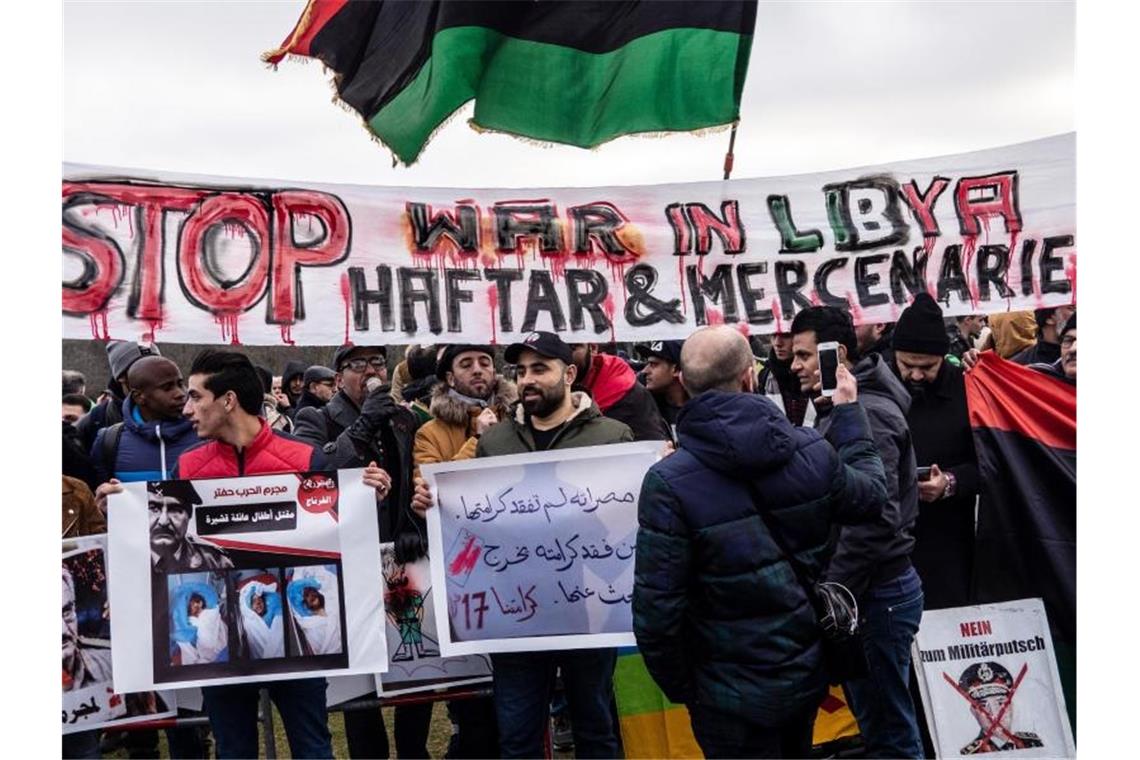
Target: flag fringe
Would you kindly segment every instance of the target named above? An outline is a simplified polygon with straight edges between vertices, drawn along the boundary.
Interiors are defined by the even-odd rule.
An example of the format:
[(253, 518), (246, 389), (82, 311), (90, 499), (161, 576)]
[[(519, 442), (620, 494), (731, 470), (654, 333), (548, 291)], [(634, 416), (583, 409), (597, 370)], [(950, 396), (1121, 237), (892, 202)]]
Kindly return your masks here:
[(467, 121), (470, 128), (479, 134), (496, 134), (508, 136), (529, 145), (546, 149), (557, 147), (571, 147), (594, 152), (613, 141), (625, 137), (632, 137), (644, 139), (660, 139), (682, 134), (701, 137), (725, 132), (739, 123), (739, 119), (723, 124), (687, 130), (672, 130), (633, 132), (616, 135), (593, 146), (586, 147), (558, 141), (538, 139), (506, 130), (487, 127), (479, 124), (472, 118)]
[(312, 23), (316, 0), (308, 0), (304, 10), (288, 39), (284, 44), (274, 50), (265, 52), (260, 56), (262, 61), (275, 66), (280, 60), (287, 56), (294, 57), (292, 50), (298, 39), (307, 32)]

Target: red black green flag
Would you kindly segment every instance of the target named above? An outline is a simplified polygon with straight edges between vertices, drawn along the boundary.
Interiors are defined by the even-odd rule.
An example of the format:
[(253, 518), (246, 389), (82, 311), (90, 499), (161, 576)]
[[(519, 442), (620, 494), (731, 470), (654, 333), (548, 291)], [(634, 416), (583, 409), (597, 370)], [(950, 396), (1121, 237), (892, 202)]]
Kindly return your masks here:
[(1076, 632), (1076, 386), (1050, 375), (1002, 359), (988, 351), (966, 376), (967, 399), (982, 485), (974, 567), (974, 598), (979, 604), (1034, 597), (1043, 598), (1051, 629), (1069, 713), (1075, 712), (1074, 684)]
[(361, 115), (369, 130), (404, 163), (412, 163), (438, 127), (465, 102), (475, 99), (473, 128), (503, 133), (590, 148), (624, 134), (699, 130), (737, 121), (756, 14), (756, 1), (644, 2), (600, 2), (539, 0), (533, 2), (385, 1), (310, 0), (299, 22), (281, 47), (262, 57), (274, 65), (289, 54), (317, 58), (334, 71), (338, 97)]

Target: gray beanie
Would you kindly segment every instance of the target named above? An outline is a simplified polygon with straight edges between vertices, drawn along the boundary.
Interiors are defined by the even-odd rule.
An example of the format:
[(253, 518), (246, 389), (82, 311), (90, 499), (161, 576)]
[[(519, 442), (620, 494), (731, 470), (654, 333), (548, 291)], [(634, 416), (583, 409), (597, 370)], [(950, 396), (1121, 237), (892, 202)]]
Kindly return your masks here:
[(117, 379), (127, 372), (132, 364), (138, 359), (144, 356), (161, 356), (157, 346), (151, 343), (137, 343), (130, 341), (112, 341), (107, 344), (106, 349), (112, 378)]

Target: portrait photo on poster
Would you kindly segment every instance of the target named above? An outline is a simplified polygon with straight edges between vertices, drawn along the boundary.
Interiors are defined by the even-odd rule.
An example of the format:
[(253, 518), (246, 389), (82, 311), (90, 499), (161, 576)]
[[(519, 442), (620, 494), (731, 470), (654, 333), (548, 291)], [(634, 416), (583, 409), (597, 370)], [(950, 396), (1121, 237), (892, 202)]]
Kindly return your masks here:
[(63, 734), (102, 726), (119, 725), (173, 715), (177, 709), (173, 692), (144, 692), (117, 694), (113, 687), (110, 612), (107, 591), (108, 579), (105, 564), (105, 535), (64, 540), (62, 566), (62, 714)]
[(410, 563), (397, 562), (394, 543), (381, 544), (382, 570), (384, 584), (385, 626), (389, 656), (389, 670), (376, 678), (377, 691), (383, 696), (394, 696), (428, 690), (437, 690), (489, 682), (491, 677), (491, 663), (488, 655), (478, 654), (441, 657), (435, 612), (432, 602), (433, 589), (431, 583), (429, 558), (425, 557)]

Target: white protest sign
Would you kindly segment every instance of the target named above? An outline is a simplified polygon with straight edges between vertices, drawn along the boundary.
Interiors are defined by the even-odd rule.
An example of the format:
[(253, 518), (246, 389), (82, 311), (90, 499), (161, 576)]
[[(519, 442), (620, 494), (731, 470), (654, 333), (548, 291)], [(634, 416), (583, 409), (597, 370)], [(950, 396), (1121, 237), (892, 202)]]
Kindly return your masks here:
[(62, 734), (99, 728), (124, 725), (174, 716), (178, 712), (174, 691), (143, 691), (124, 693), (113, 686), (111, 627), (107, 592), (108, 582), (106, 567), (106, 534), (63, 540), (62, 569), (62, 665), (63, 681), (62, 704)]
[(489, 682), (491, 678), (491, 662), (486, 655), (473, 654), (450, 657), (441, 657), (429, 560), (425, 556), (412, 563), (402, 564), (396, 561), (394, 544), (381, 544), (383, 568), (385, 609), (385, 632), (390, 660), (387, 672), (376, 676), (376, 688), (382, 697)]
[(435, 497), (436, 508), (427, 511), (433, 588), (444, 591), (434, 598), (442, 650), (445, 655), (634, 645), (631, 610), (638, 499), (644, 474), (657, 459), (663, 444), (659, 440), (511, 455), (428, 465), (420, 468)]
[(1076, 748), (1068, 721), (1045, 610), (1040, 598), (925, 612), (916, 639), (914, 660), (930, 733), (939, 757), (1008, 750), (1015, 757), (1074, 757)]
[(384, 640), (376, 634), (384, 618), (378, 593), (380, 560), (374, 490), (362, 484), (362, 469), (323, 473), (277, 474), (204, 480), (129, 483), (109, 501), (111, 601), (124, 627), (112, 646), (117, 680), (130, 690), (157, 685), (183, 687), (384, 671), (388, 659)]
[(574, 188), (421, 188), (320, 184), (65, 165), (62, 187), (62, 300), (64, 337), (168, 342), (325, 345), (430, 342), (514, 343), (533, 330), (553, 330), (568, 342), (684, 338), (703, 325), (726, 323), (756, 334), (786, 331), (797, 311), (816, 303), (850, 310), (856, 324), (895, 321), (916, 293), (928, 291), (943, 303), (946, 316), (1039, 308), (1072, 303), (1076, 283), (1075, 135), (1068, 134), (1000, 148), (802, 175), (681, 184)]

